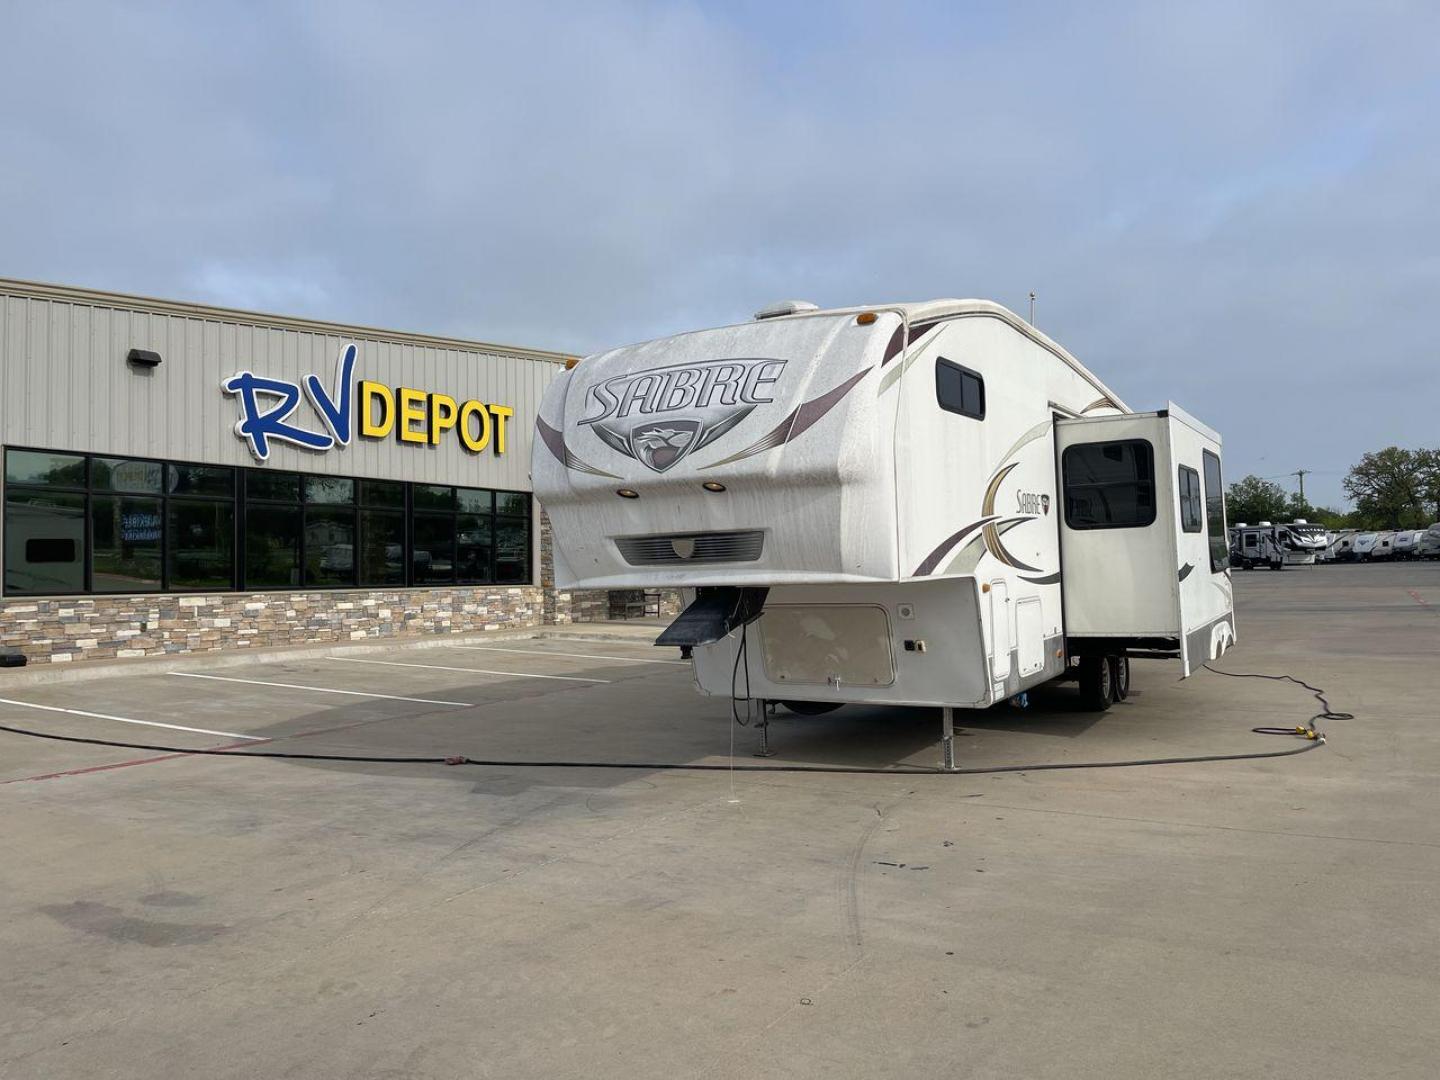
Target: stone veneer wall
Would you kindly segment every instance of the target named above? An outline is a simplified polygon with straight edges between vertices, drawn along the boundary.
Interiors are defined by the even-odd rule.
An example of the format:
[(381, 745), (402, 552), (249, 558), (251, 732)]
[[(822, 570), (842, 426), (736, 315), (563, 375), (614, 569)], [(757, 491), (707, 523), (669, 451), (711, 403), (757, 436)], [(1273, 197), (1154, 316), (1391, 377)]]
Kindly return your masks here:
[(18, 648), (33, 663), (211, 651), (226, 648), (369, 640), (407, 635), (464, 633), (539, 625), (543, 611), (542, 589), (535, 586), (511, 587), (485, 586), (470, 588), (320, 591), (252, 594), (93, 596), (41, 599), (13, 598), (0, 603), (0, 647)]
[[(609, 594), (608, 590), (556, 590), (554, 583), (552, 534), (548, 516), (542, 510), (539, 516), (540, 546), (540, 577), (544, 595), (544, 624), (549, 625), (565, 625), (582, 622), (597, 622), (608, 621), (610, 617)], [(671, 620), (680, 613), (681, 607), (679, 590), (671, 589), (660, 591), (659, 616)]]
[[(609, 593), (602, 590), (555, 590), (549, 518), (540, 514), (540, 585), (245, 593), (108, 595), (0, 599), (0, 648), (17, 648), (33, 663), (215, 651), (226, 648), (276, 646), (425, 635), (473, 633), (488, 630), (602, 621), (609, 618)], [(671, 619), (680, 611), (678, 590), (661, 592), (660, 614)]]

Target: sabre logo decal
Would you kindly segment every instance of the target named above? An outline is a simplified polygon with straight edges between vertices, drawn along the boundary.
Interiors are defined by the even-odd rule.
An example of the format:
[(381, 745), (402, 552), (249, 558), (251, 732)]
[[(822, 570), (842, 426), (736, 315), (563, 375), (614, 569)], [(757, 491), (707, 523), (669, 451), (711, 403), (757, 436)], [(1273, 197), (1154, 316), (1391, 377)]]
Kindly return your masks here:
[(1017, 512), (1021, 514), (1036, 515), (1041, 514), (1048, 515), (1051, 500), (1049, 495), (1021, 491), (1017, 493)]
[(787, 361), (773, 358), (731, 358), (649, 369), (618, 376), (590, 386), (586, 403), (593, 413), (581, 419), (605, 444), (657, 472), (664, 472), (692, 452), (710, 444), (737, 426), (757, 405), (774, 401), (772, 386), (779, 378)]

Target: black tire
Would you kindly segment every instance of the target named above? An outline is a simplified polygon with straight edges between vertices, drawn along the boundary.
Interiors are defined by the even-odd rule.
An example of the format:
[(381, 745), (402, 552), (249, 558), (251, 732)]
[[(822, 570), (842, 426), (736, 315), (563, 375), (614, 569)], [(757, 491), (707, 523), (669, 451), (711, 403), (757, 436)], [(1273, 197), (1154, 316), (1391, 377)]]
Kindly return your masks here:
[(1127, 699), (1130, 691), (1130, 664), (1127, 656), (1121, 655), (1109, 657), (1112, 673), (1112, 692), (1114, 701), (1123, 701)]
[(1085, 656), (1080, 659), (1079, 672), (1079, 682), (1081, 705), (1086, 711), (1099, 712), (1107, 710), (1111, 706), (1113, 695), (1113, 672), (1108, 658), (1104, 656)]
[(781, 701), (780, 704), (784, 705), (790, 712), (803, 716), (814, 716), (827, 713), (840, 708), (842, 703), (834, 703), (803, 701)]

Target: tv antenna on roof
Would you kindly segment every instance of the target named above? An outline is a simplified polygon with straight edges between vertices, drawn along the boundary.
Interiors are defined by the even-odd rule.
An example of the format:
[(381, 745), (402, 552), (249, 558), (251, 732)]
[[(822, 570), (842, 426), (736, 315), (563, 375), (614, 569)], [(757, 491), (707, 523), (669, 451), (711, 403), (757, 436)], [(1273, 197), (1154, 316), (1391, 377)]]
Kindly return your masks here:
[(1029, 292), (1029, 323), (1033, 328), (1035, 321), (1035, 312), (1036, 294), (1033, 290)]

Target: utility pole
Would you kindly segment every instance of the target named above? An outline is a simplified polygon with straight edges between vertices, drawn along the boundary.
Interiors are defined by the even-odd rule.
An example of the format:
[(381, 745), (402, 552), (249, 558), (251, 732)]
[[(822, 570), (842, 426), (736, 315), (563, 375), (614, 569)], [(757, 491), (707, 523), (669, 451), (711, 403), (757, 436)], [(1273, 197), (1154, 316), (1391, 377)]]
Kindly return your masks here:
[(1314, 470), (1300, 469), (1289, 475), (1294, 475), (1298, 477), (1299, 485), (1299, 498), (1302, 505), (1309, 506), (1305, 499), (1304, 486), (1304, 477)]
[(1035, 312), (1036, 294), (1033, 290), (1029, 292), (1029, 323), (1033, 328), (1035, 321)]

